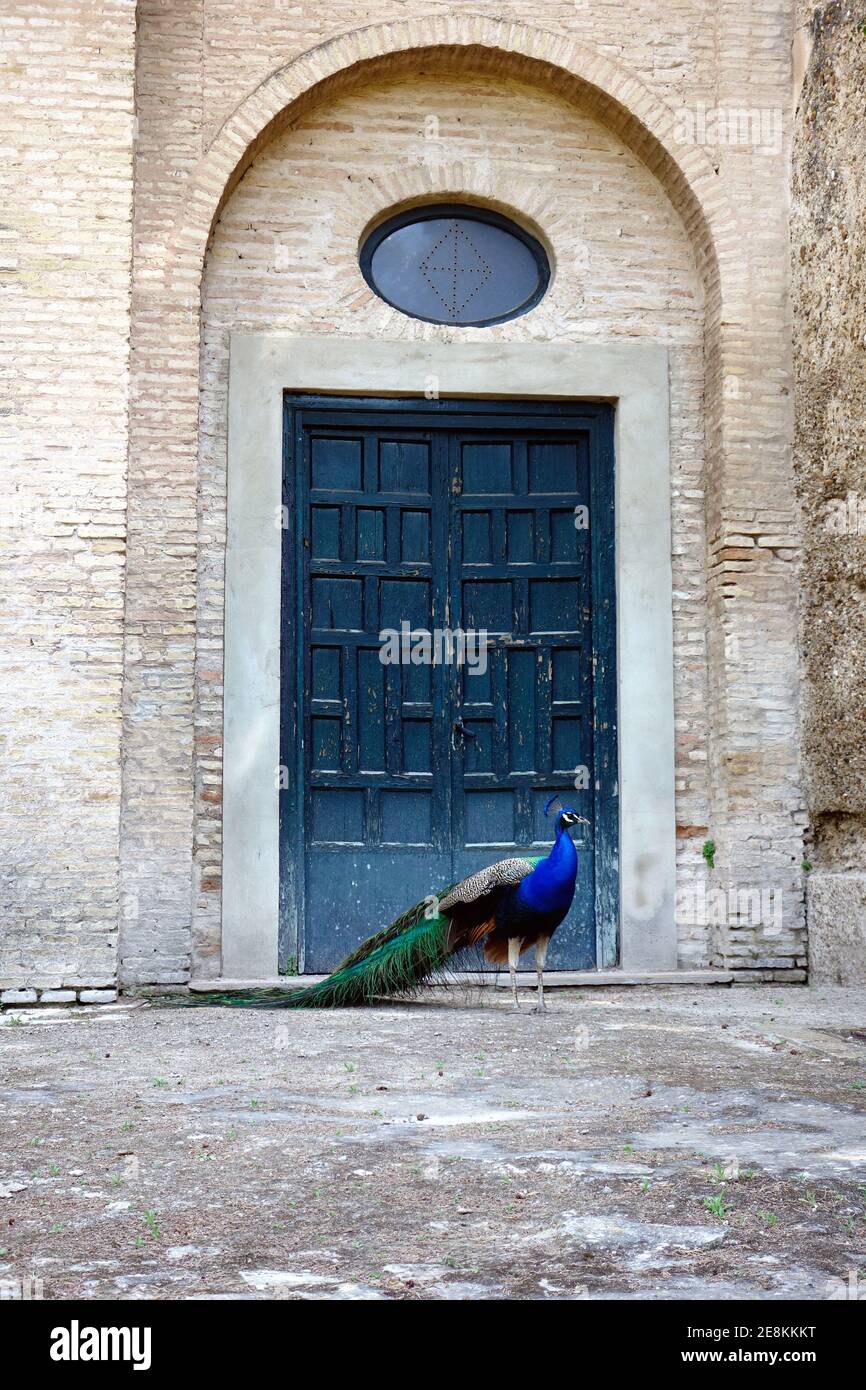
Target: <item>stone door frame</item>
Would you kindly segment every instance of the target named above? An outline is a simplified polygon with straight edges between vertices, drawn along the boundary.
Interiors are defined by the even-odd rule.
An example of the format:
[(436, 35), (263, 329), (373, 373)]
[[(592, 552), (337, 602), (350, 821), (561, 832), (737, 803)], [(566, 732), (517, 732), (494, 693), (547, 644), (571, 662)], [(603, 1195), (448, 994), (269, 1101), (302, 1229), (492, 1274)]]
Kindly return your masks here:
[(628, 972), (676, 969), (674, 731), (668, 360), (664, 347), (626, 344), (446, 343), (234, 333), (229, 349), (223, 788), (222, 976), (251, 980), (277, 975), (279, 912), (280, 605), (282, 533), (283, 401), (284, 391), (402, 398), (435, 394), (467, 398), (600, 400), (615, 408), (618, 735), (620, 806), (620, 966)]

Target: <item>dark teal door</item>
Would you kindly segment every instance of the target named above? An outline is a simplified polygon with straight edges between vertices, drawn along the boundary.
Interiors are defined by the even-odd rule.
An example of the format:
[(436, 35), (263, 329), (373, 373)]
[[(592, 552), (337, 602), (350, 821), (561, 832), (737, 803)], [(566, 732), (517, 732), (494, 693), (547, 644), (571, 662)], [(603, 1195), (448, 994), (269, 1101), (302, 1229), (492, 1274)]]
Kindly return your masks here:
[(500, 857), (546, 851), (552, 831), (543, 804), (554, 790), (591, 820), (578, 839), (580, 869), (573, 910), (550, 944), (549, 968), (587, 969), (616, 961), (617, 849), (612, 419), (609, 407), (596, 405), (310, 399), (287, 396), (283, 592), (282, 756), (287, 772), (281, 807), (281, 958), (296, 954), (304, 972), (327, 971), (358, 942), (426, 894)]

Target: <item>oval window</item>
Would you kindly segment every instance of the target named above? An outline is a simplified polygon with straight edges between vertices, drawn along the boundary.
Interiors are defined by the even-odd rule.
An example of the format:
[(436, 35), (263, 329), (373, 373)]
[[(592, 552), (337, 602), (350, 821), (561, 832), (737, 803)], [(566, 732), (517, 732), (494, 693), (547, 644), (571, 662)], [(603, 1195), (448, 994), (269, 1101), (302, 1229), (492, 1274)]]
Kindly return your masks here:
[(366, 238), (361, 251), (361, 270), (371, 289), (391, 306), (412, 317), (430, 322), (464, 326), (483, 326), (499, 323), (527, 312), (542, 299), (550, 279), (549, 261), (541, 244), (511, 220), (493, 212), (465, 205), (429, 205), (404, 211), (381, 224)]

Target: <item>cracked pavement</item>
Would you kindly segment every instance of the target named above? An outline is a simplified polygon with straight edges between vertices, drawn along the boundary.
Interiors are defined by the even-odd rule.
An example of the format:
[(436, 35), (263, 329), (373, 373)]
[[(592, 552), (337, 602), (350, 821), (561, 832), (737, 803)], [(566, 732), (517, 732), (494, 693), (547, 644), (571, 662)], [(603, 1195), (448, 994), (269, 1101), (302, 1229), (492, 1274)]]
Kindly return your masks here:
[(140, 1299), (774, 1299), (838, 1297), (854, 1278), (866, 1292), (866, 1001), (861, 990), (837, 987), (675, 987), (551, 990), (548, 1017), (513, 1013), (500, 990), (432, 989), (417, 1002), (327, 1013), (167, 1007), (159, 1000), (128, 999), (103, 1007), (7, 1010), (0, 1018), (0, 1281), (41, 1279), (45, 1298)]

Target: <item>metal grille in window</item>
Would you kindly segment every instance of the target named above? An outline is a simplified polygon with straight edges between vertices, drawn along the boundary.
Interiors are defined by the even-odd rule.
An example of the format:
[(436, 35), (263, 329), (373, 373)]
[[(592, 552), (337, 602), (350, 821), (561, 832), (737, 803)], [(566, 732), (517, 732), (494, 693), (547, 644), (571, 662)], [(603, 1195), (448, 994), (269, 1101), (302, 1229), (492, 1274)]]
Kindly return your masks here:
[(522, 228), (501, 215), (479, 208), (457, 205), (431, 205), (406, 211), (385, 221), (368, 236), (361, 251), (361, 269), (368, 284), (386, 302), (407, 315), (425, 321), (462, 326), (481, 326), (499, 323), (527, 312), (539, 302), (548, 286), (551, 271), (542, 245)]

